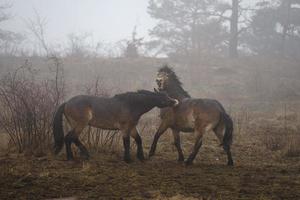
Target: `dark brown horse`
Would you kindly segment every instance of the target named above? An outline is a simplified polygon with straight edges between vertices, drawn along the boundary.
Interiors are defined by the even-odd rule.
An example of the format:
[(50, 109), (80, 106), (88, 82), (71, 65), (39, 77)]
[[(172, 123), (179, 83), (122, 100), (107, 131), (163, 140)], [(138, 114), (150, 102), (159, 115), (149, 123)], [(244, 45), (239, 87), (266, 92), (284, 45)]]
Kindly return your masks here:
[[(53, 127), (53, 131), (55, 143), (55, 154), (59, 154), (65, 142), (66, 147), (67, 159), (69, 160), (73, 159), (73, 154), (71, 150), (71, 144), (74, 143), (79, 149), (82, 156), (87, 159), (89, 158), (89, 154), (86, 148), (79, 139), (79, 135), (86, 126), (91, 126), (104, 129), (115, 130), (121, 130), (123, 137), (123, 142), (125, 151), (124, 155), (124, 159), (126, 162), (130, 162), (130, 135), (134, 138), (137, 145), (137, 156), (139, 160), (144, 160), (142, 141), (140, 136), (136, 128), (136, 126), (141, 116), (156, 106), (160, 108), (177, 105), (178, 101), (169, 97), (166, 93), (160, 92), (152, 92), (144, 90), (136, 92), (129, 92), (116, 95), (110, 98), (82, 95), (73, 97), (68, 101), (62, 104), (58, 109), (54, 118)], [(63, 113), (71, 127), (71, 131), (64, 137), (63, 126)]]
[(233, 162), (230, 149), (232, 141), (233, 123), (229, 115), (225, 111), (222, 105), (218, 101), (210, 99), (199, 99), (191, 98), (189, 94), (182, 88), (182, 84), (172, 69), (167, 66), (164, 66), (159, 70), (156, 81), (160, 91), (165, 91), (172, 98), (178, 99), (180, 103), (178, 106), (171, 108), (165, 108), (161, 109), (161, 123), (156, 133), (149, 153), (149, 157), (154, 155), (159, 137), (169, 128), (171, 128), (174, 138), (174, 142), (178, 152), (178, 161), (184, 161), (184, 156), (182, 152), (179, 132), (194, 132), (196, 139), (193, 150), (185, 162), (188, 165), (192, 163), (198, 152), (202, 144), (202, 138), (204, 134), (212, 130), (213, 130), (220, 141), (228, 157), (228, 165), (233, 165)]

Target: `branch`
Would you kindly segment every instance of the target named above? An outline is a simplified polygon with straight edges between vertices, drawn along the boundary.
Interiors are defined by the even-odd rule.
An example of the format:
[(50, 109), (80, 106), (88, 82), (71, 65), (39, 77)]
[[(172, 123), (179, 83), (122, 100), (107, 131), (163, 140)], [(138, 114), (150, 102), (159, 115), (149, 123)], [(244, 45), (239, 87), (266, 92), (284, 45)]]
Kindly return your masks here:
[(224, 15), (227, 10), (220, 13), (218, 12), (208, 12), (207, 15), (210, 16), (219, 17), (224, 20), (231, 20), (231, 18), (226, 16), (224, 16)]
[(41, 18), (41, 17), (38, 12), (34, 9), (35, 14), (35, 18), (34, 20), (30, 19), (28, 19), (27, 24), (28, 29), (29, 29), (38, 40), (40, 43), (42, 47), (45, 51), (47, 55), (48, 58), (49, 54), (49, 49), (45, 39), (45, 27), (47, 24), (46, 18)]
[(0, 5), (0, 22), (7, 20), (12, 17), (11, 16), (11, 15), (5, 12), (5, 10), (11, 8), (12, 6), (12, 4), (5, 3), (5, 4)]

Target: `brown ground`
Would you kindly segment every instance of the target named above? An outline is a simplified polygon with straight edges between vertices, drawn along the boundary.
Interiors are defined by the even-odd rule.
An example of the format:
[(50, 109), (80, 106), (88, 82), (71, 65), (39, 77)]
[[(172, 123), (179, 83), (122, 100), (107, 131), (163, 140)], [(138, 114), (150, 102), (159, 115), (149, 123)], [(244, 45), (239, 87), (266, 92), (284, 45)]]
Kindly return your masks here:
[[(186, 167), (176, 162), (177, 153), (171, 143), (171, 136), (168, 132), (161, 139), (156, 157), (143, 163), (135, 159), (131, 164), (124, 163), (121, 159), (121, 150), (116, 154), (104, 153), (94, 154), (89, 162), (78, 159), (74, 162), (66, 162), (64, 155), (54, 158), (50, 156), (38, 158), (31, 158), (21, 155), (11, 154), (2, 156), (0, 162), (1, 175), (0, 180), (0, 199), (44, 199), (75, 196), (80, 199), (172, 199), (262, 199), (300, 199), (300, 157), (289, 158), (282, 156), (281, 152), (266, 150), (260, 140), (259, 134), (248, 137), (236, 136), (233, 150), (235, 161), (235, 167), (225, 166), (226, 158), (213, 134), (206, 136), (204, 144), (193, 166)], [(185, 155), (187, 155), (192, 145), (192, 136), (185, 133), (183, 139)], [(151, 141), (144, 135), (145, 150), (147, 151)]]

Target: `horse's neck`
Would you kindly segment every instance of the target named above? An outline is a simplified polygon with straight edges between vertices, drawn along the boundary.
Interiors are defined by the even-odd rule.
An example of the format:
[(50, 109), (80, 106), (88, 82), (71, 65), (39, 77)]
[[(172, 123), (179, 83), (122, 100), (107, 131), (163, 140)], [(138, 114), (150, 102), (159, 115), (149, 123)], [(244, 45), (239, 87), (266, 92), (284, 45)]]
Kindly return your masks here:
[(168, 88), (167, 89), (166, 91), (171, 98), (174, 98), (180, 101), (186, 98), (190, 98), (190, 97), (184, 89), (180, 86), (172, 86)]
[(145, 102), (145, 101), (141, 102), (137, 102), (135, 106), (134, 104), (133, 110), (137, 110), (136, 111), (138, 115), (142, 115), (147, 112), (154, 108), (156, 106), (154, 102), (150, 101)]

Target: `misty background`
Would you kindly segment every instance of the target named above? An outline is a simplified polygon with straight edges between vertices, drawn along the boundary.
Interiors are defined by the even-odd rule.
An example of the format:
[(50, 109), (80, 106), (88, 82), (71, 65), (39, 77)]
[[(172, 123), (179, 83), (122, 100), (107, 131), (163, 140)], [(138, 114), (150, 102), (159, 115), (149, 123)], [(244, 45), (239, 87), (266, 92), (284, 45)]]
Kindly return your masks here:
[[(90, 0), (85, 2), (77, 0), (73, 1), (44, 1), (30, 0), (25, 2), (16, 0), (7, 1), (2, 1), (2, 14), (6, 20), (2, 19), (1, 24), (2, 30), (11, 31), (22, 35), (22, 48), (32, 51), (37, 48), (35, 43), (34, 38), (28, 28), (29, 21), (31, 21), (39, 16), (43, 22), (44, 28), (44, 36), (54, 49), (66, 48), (69, 35), (79, 35), (84, 37), (88, 37), (89, 43), (97, 44), (101, 43), (110, 46), (124, 39), (130, 39), (131, 35), (136, 27), (139, 36), (146, 41), (152, 40), (149, 34), (156, 24), (161, 19), (151, 16), (149, 6), (148, 0), (138, 1), (131, 0), (129, 1), (122, 1), (114, 0), (110, 2)], [(230, 1), (225, 0), (223, 1), (209, 1), (202, 6), (221, 6), (215, 9), (221, 11), (224, 16), (229, 17), (228, 7), (220, 8), (225, 4), (230, 4)], [(247, 9), (252, 9), (257, 1), (252, 1), (244, 0), (239, 4)], [(227, 9), (226, 13), (222, 10)]]
[[(116, 42), (117, 41), (125, 38), (129, 38), (134, 26), (138, 27), (139, 34), (144, 36), (148, 35), (148, 31), (155, 26), (155, 20), (147, 13), (148, 0), (130, 0), (124, 1), (120, 0), (104, 1), (90, 0), (86, 1), (76, 0), (67, 0), (61, 1), (57, 0), (49, 1), (30, 0), (26, 1), (16, 0), (1, 0), (2, 4), (9, 4), (10, 6), (9, 12), (11, 16), (10, 20), (2, 22), (1, 26), (3, 29), (23, 33), (27, 30), (26, 24), (26, 20), (36, 18), (35, 13), (36, 11), (42, 15), (47, 21), (47, 37), (50, 41), (55, 43), (55, 39), (61, 42), (66, 39), (66, 36), (71, 33), (87, 32), (92, 33), (95, 38), (102, 41)], [(242, 2), (245, 5), (254, 5), (256, 1), (246, 0)]]
[[(179, 193), (178, 199), (194, 197), (201, 199), (283, 199), (300, 199), (300, 177), (299, 173), (300, 141), (300, 0), (108, 0), (0, 0), (0, 168), (0, 199), (21, 199), (25, 197), (36, 199), (77, 196), (81, 199), (104, 198), (164, 199)], [(107, 131), (89, 127), (84, 130), (81, 138), (93, 155), (90, 162), (79, 162), (73, 166), (49, 155), (53, 150), (52, 120), (59, 105), (76, 95), (82, 94), (108, 97), (119, 93), (141, 89), (153, 90), (158, 69), (166, 64), (173, 68), (191, 98), (211, 98), (220, 101), (234, 122), (234, 139), (232, 150), (238, 167), (231, 169), (224, 167), (225, 155), (221, 155), (220, 143), (214, 134), (207, 134), (194, 168), (184, 168), (174, 160), (177, 154), (173, 141), (173, 136), (170, 130), (161, 137), (158, 157), (141, 164), (123, 165), (118, 156), (122, 151), (122, 136), (115, 131)], [(159, 109), (153, 109), (142, 117), (138, 125), (146, 153), (159, 126)], [(188, 153), (195, 144), (194, 134), (182, 134), (183, 152)], [(39, 158), (28, 159), (26, 155)], [(65, 131), (69, 128), (66, 122)]]

